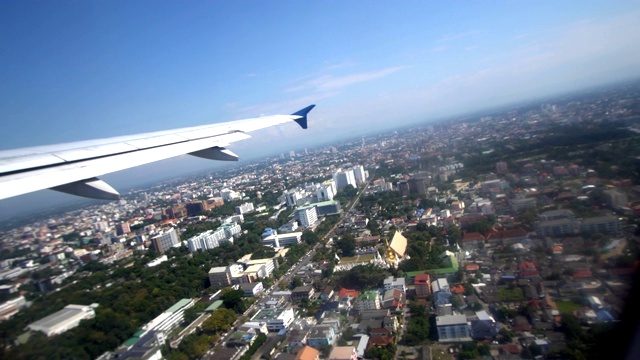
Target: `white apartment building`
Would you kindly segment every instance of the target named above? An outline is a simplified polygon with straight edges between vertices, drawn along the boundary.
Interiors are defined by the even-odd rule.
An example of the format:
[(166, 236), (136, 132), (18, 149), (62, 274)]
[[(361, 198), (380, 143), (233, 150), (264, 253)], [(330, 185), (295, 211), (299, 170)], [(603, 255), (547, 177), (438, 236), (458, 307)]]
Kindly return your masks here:
[(255, 208), (253, 203), (252, 203), (247, 202), (235, 207), (236, 214), (240, 214), (241, 215), (247, 213), (253, 212)]
[(290, 190), (286, 192), (285, 191), (285, 196), (286, 202), (288, 207), (296, 207), (300, 201), (304, 199), (305, 198), (304, 194), (297, 190)]
[[(193, 237), (186, 242), (190, 252), (194, 252), (199, 250), (203, 251), (213, 249), (219, 247), (223, 243), (228, 242), (232, 242), (231, 236), (228, 236), (225, 227), (221, 227), (215, 230), (209, 230)], [(240, 226), (236, 224), (238, 227)]]
[(391, 276), (385, 279), (384, 280), (383, 285), (385, 290), (396, 289), (401, 290), (403, 294), (407, 292), (406, 291), (405, 278), (395, 278)]
[(324, 184), (324, 182), (316, 192), (316, 195), (318, 199), (318, 202), (327, 201), (333, 200), (335, 193), (334, 188), (334, 184)]
[(294, 319), (294, 312), (292, 308), (289, 307), (285, 308), (268, 308), (259, 310), (251, 319), (252, 322), (265, 323), (269, 331), (279, 331), (283, 329), (288, 329), (291, 325)]
[(160, 253), (163, 253), (180, 242), (179, 236), (176, 230), (172, 228), (172, 229), (166, 231), (158, 235), (154, 236), (151, 240), (153, 244), (155, 250)]
[(354, 174), (353, 169), (349, 169), (342, 171), (336, 172), (333, 177), (336, 184), (337, 190), (343, 189), (349, 185), (356, 187), (357, 185)]
[(362, 184), (366, 182), (366, 173), (363, 166), (361, 165), (357, 165), (352, 168), (354, 175), (356, 184)]
[(318, 215), (316, 206), (306, 206), (296, 210), (296, 217), (299, 221), (302, 226), (309, 227), (313, 226), (318, 220)]
[(271, 246), (276, 247), (283, 247), (289, 245), (298, 244), (301, 240), (302, 232), (293, 232), (295, 233), (278, 234), (274, 234), (267, 236), (262, 239), (262, 244)]

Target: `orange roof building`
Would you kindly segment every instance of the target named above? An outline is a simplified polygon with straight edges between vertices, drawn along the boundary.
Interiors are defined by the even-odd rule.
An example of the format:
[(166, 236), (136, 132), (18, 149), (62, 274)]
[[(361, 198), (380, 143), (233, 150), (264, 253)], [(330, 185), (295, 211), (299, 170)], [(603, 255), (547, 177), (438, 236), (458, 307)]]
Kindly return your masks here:
[(301, 351), (299, 351), (294, 360), (318, 360), (319, 358), (319, 351), (310, 346), (306, 345)]

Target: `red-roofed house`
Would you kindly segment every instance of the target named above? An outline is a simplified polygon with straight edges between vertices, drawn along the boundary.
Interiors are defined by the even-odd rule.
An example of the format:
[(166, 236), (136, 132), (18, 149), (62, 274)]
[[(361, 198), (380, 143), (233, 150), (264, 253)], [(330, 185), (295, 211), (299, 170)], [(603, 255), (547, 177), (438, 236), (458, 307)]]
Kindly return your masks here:
[(528, 237), (528, 233), (525, 229), (521, 228), (514, 229), (509, 229), (501, 231), (494, 232), (489, 235), (487, 240), (490, 244), (494, 245), (501, 244), (511, 244), (519, 242), (527, 238)]
[(371, 336), (371, 337), (368, 344), (369, 348), (373, 346), (386, 346), (393, 343), (394, 339), (394, 337), (388, 336), (390, 337), (384, 336)]
[(354, 299), (357, 299), (360, 294), (360, 292), (359, 292), (354, 289), (341, 288), (338, 294), (338, 297), (341, 298), (346, 297), (350, 297)]
[(294, 360), (318, 360), (319, 358), (319, 351), (310, 346), (306, 345), (303, 349), (299, 351)]
[(539, 276), (539, 273), (534, 263), (530, 261), (523, 261), (519, 266), (519, 277), (522, 278), (531, 278)]
[(468, 271), (473, 272), (479, 270), (479, 265), (477, 264), (468, 264), (465, 266), (465, 270)]
[(575, 279), (582, 279), (591, 278), (593, 277), (591, 271), (587, 268), (581, 268), (583, 269), (578, 269), (574, 272), (573, 277)]
[(458, 294), (463, 294), (465, 290), (464, 286), (461, 284), (457, 284), (450, 287), (450, 289), (451, 293)]
[(481, 233), (477, 232), (466, 232), (463, 237), (462, 242), (464, 250), (472, 250), (480, 248), (484, 245), (485, 237)]

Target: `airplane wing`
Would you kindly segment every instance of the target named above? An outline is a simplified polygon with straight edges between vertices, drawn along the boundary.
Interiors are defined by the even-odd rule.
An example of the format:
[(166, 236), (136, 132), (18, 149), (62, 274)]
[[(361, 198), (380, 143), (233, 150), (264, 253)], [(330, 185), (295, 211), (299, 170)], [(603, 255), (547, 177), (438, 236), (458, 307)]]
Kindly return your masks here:
[(290, 115), (275, 115), (208, 125), (119, 137), (11, 150), (0, 151), (0, 199), (7, 198), (43, 189), (51, 189), (75, 195), (99, 199), (114, 200), (120, 198), (119, 192), (96, 177), (109, 173), (185, 154), (189, 154), (207, 159), (227, 161), (237, 161), (239, 157), (226, 148), (230, 143), (249, 138), (248, 132), (290, 122), (297, 122), (303, 129), (307, 129), (307, 114), (316, 105), (311, 105)]

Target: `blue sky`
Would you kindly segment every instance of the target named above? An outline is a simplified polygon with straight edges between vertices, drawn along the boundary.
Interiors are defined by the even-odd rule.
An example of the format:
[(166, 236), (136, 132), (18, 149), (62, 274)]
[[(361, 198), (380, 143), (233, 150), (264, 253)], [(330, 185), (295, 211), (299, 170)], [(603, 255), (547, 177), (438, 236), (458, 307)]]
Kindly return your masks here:
[[(278, 151), (355, 134), (373, 129), (425, 121), (640, 76), (640, 2), (568, 1), (439, 2), (413, 1), (187, 1), (5, 1), (0, 2), (0, 118), (3, 136), (0, 149), (4, 149), (106, 137), (205, 124), (260, 115), (292, 112), (313, 102), (319, 106), (311, 113), (310, 129), (303, 132), (294, 125), (264, 131), (255, 138), (231, 146), (236, 153), (251, 157), (266, 149)], [(162, 171), (175, 162), (144, 168), (142, 172)], [(205, 166), (204, 160), (194, 160), (194, 166)]]

